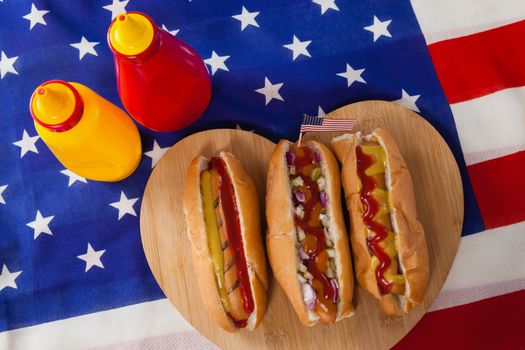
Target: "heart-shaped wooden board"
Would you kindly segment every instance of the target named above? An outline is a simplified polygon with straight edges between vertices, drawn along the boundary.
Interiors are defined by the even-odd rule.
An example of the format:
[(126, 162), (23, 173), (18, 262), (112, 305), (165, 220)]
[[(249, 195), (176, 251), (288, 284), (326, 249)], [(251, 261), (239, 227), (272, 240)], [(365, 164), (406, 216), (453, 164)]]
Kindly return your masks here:
[[(458, 247), (463, 220), (463, 195), (460, 174), (454, 158), (445, 141), (429, 123), (413, 112), (397, 105), (382, 101), (366, 101), (345, 106), (327, 115), (326, 118), (357, 119), (354, 131), (361, 131), (366, 134), (378, 127), (386, 128), (394, 137), (406, 161), (414, 183), (419, 218), (425, 228), (430, 260), (430, 281), (423, 305), (404, 317), (387, 317), (378, 306), (376, 301), (360, 288), (356, 288), (354, 299), (356, 314), (327, 328), (321, 325), (306, 327), (300, 323), (290, 303), (273, 277), (270, 280), (268, 309), (262, 324), (254, 332), (242, 331), (231, 334), (220, 329), (208, 315), (201, 301), (191, 258), (190, 244), (187, 238), (182, 206), (182, 184), (189, 162), (199, 153), (209, 157), (224, 149), (236, 155), (256, 184), (262, 209), (265, 190), (268, 161), (274, 146), (272, 142), (254, 133), (236, 130), (209, 130), (192, 135), (175, 144), (157, 164), (147, 184), (142, 203), (140, 224), (143, 247), (152, 272), (167, 297), (191, 325), (222, 349), (388, 349), (400, 340), (421, 318), (440, 290), (450, 269)], [(318, 139), (328, 145), (331, 137), (341, 133), (307, 133), (303, 139)]]

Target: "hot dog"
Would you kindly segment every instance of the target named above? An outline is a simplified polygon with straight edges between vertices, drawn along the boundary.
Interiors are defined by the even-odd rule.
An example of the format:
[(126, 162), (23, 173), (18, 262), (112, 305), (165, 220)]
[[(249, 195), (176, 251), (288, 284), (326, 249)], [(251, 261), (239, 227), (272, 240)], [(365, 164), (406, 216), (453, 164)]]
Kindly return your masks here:
[(342, 214), (340, 188), (340, 177), (336, 159), (327, 147), (315, 141), (310, 141), (300, 147), (282, 139), (275, 148), (270, 161), (267, 181), (266, 212), (268, 225), (267, 246), (270, 264), (275, 277), (291, 302), (301, 322), (306, 325), (311, 326), (319, 322), (326, 325), (352, 315), (353, 275), (348, 242)]
[(385, 129), (376, 129), (372, 134), (363, 137), (360, 133), (342, 135), (331, 140), (337, 157), (342, 164), (342, 181), (350, 217), (351, 229), (350, 235), (357, 282), (378, 300), (387, 315), (400, 315), (408, 312), (421, 303), (426, 292), (429, 272), (428, 252), (423, 228), (417, 217), (416, 207), (412, 180), (404, 160), (392, 136)]
[(233, 332), (243, 328), (254, 330), (262, 319), (266, 308), (266, 291), (269, 286), (262, 240), (258, 196), (254, 183), (236, 158), (230, 153), (222, 152), (209, 160), (202, 156), (195, 157), (190, 165), (184, 182), (183, 201), (183, 209), (185, 216), (188, 236), (191, 243), (193, 264), (203, 302), (212, 318), (226, 331)]

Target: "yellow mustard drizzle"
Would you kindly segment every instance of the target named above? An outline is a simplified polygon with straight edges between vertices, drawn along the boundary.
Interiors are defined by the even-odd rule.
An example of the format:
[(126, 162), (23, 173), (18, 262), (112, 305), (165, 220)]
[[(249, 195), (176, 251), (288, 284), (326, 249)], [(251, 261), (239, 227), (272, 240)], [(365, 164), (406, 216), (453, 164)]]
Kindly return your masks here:
[(225, 285), (224, 268), (224, 264), (221, 244), (212, 196), (211, 183), (211, 175), (209, 171), (206, 170), (201, 173), (201, 191), (203, 203), (203, 208), (208, 244), (213, 265), (215, 278), (219, 292), (221, 302), (226, 312), (230, 312), (231, 307)]
[[(372, 176), (385, 173), (386, 171), (386, 154), (382, 146), (378, 145), (360, 145), (361, 149), (364, 154), (374, 156), (376, 160), (374, 164), (369, 167), (365, 170), (365, 175)], [(379, 205), (379, 209), (377, 213), (374, 217), (376, 220), (382, 216), (387, 215), (390, 222), (390, 214), (392, 211), (392, 202), (389, 192), (377, 187), (373, 190), (372, 195), (377, 201)], [(399, 249), (399, 239), (395, 233), (390, 231), (384, 242), (385, 247), (383, 248), (386, 254), (392, 259), (397, 257)], [(406, 281), (404, 274), (392, 274), (385, 271), (384, 278), (390, 282), (396, 284), (404, 284)], [(378, 257), (372, 256), (370, 263), (373, 271), (375, 271), (379, 263)], [(373, 236), (375, 234), (367, 229), (366, 230), (367, 237)], [(358, 185), (362, 186), (360, 180)]]
[(387, 272), (385, 272), (384, 277), (389, 281), (394, 284), (405, 284), (406, 280), (405, 275), (403, 274), (391, 274)]
[(364, 154), (369, 155), (373, 155), (377, 161), (373, 165), (369, 167), (364, 171), (367, 176), (372, 176), (378, 174), (384, 173), (386, 169), (386, 155), (383, 149), (380, 145), (361, 145), (361, 149)]
[(385, 241), (385, 246), (384, 250), (387, 255), (392, 259), (396, 257), (397, 255), (397, 250), (395, 246), (395, 233), (391, 231), (389, 231), (388, 236), (385, 238), (384, 243)]

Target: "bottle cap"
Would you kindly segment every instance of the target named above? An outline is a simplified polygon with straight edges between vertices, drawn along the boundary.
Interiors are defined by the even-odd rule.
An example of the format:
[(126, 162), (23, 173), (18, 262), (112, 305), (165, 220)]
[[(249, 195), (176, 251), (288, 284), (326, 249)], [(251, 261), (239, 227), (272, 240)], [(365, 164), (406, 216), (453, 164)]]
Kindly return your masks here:
[(53, 80), (44, 83), (36, 88), (31, 98), (30, 107), (31, 114), (36, 122), (50, 130), (59, 132), (68, 130), (77, 124), (81, 117), (83, 112), (83, 102), (77, 90), (70, 84), (64, 81), (58, 80)]
[(154, 36), (154, 26), (151, 20), (144, 14), (136, 12), (126, 13), (118, 15), (111, 25), (109, 31), (109, 41), (112, 48), (117, 52), (123, 55), (130, 56), (135, 56), (143, 52), (149, 47), (153, 40)]

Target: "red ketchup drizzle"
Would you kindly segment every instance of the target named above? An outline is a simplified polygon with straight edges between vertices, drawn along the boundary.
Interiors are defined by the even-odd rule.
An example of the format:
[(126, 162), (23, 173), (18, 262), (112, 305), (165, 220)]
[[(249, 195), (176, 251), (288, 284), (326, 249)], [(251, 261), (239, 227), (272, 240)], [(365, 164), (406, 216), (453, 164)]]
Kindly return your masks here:
[(296, 223), (300, 228), (304, 230), (306, 234), (311, 234), (317, 237), (317, 243), (316, 247), (314, 251), (308, 254), (310, 258), (306, 259), (306, 268), (312, 275), (314, 280), (319, 280), (323, 286), (323, 294), (326, 299), (330, 300), (334, 300), (337, 292), (335, 288), (333, 288), (328, 279), (318, 268), (316, 262), (316, 258), (326, 247), (326, 241), (324, 231), (322, 228), (318, 228), (310, 227), (305, 223), (300, 221), (296, 217)]
[(320, 192), (318, 184), (308, 176), (302, 174), (303, 168), (310, 164), (316, 164), (313, 153), (310, 148), (306, 147), (299, 148), (304, 152), (304, 156), (298, 156), (295, 151), (296, 157), (293, 163), (296, 170), (296, 174), (302, 178), (304, 183), (311, 194), (309, 202), (304, 203), (304, 215), (302, 219), (295, 216), (295, 224), (302, 229), (306, 235), (310, 234), (315, 236), (317, 240), (316, 248), (311, 252), (308, 253), (309, 257), (306, 262), (307, 271), (312, 274), (314, 280), (319, 280), (323, 287), (323, 294), (326, 299), (330, 300), (334, 300), (338, 292), (330, 283), (328, 278), (318, 269), (316, 262), (316, 258), (322, 251), (326, 249), (326, 240), (324, 231), (321, 224), (317, 227), (312, 227), (307, 223), (310, 221), (313, 207), (320, 201)]
[(388, 281), (384, 278), (384, 273), (391, 264), (391, 260), (389, 256), (379, 244), (382, 241), (388, 236), (388, 232), (387, 228), (373, 220), (379, 209), (379, 204), (372, 195), (372, 191), (377, 187), (374, 178), (365, 174), (366, 169), (375, 163), (374, 157), (364, 154), (360, 146), (356, 146), (357, 168), (357, 172), (362, 184), (360, 195), (361, 201), (365, 209), (363, 216), (364, 225), (372, 232), (376, 235), (367, 238), (367, 244), (369, 249), (372, 253), (379, 260), (379, 264), (376, 269), (375, 273), (379, 288), (382, 295), (388, 294), (392, 288), (392, 283)]
[[(222, 208), (226, 224), (226, 229), (231, 251), (234, 258), (237, 264), (237, 277), (240, 283), (239, 287), (241, 295), (243, 299), (243, 309), (247, 314), (251, 314), (254, 310), (254, 302), (249, 281), (250, 281), (242, 240), (238, 209), (236, 203), (234, 189), (223, 160), (218, 157), (213, 157), (210, 162), (211, 168), (216, 169), (219, 176), (219, 186), (220, 200), (222, 204)], [(247, 324), (247, 320), (237, 320), (232, 317), (233, 324), (239, 328), (244, 328)]]
[(236, 328), (245, 328), (247, 325), (247, 320), (238, 320), (230, 316), (230, 320), (231, 319), (233, 323)]

